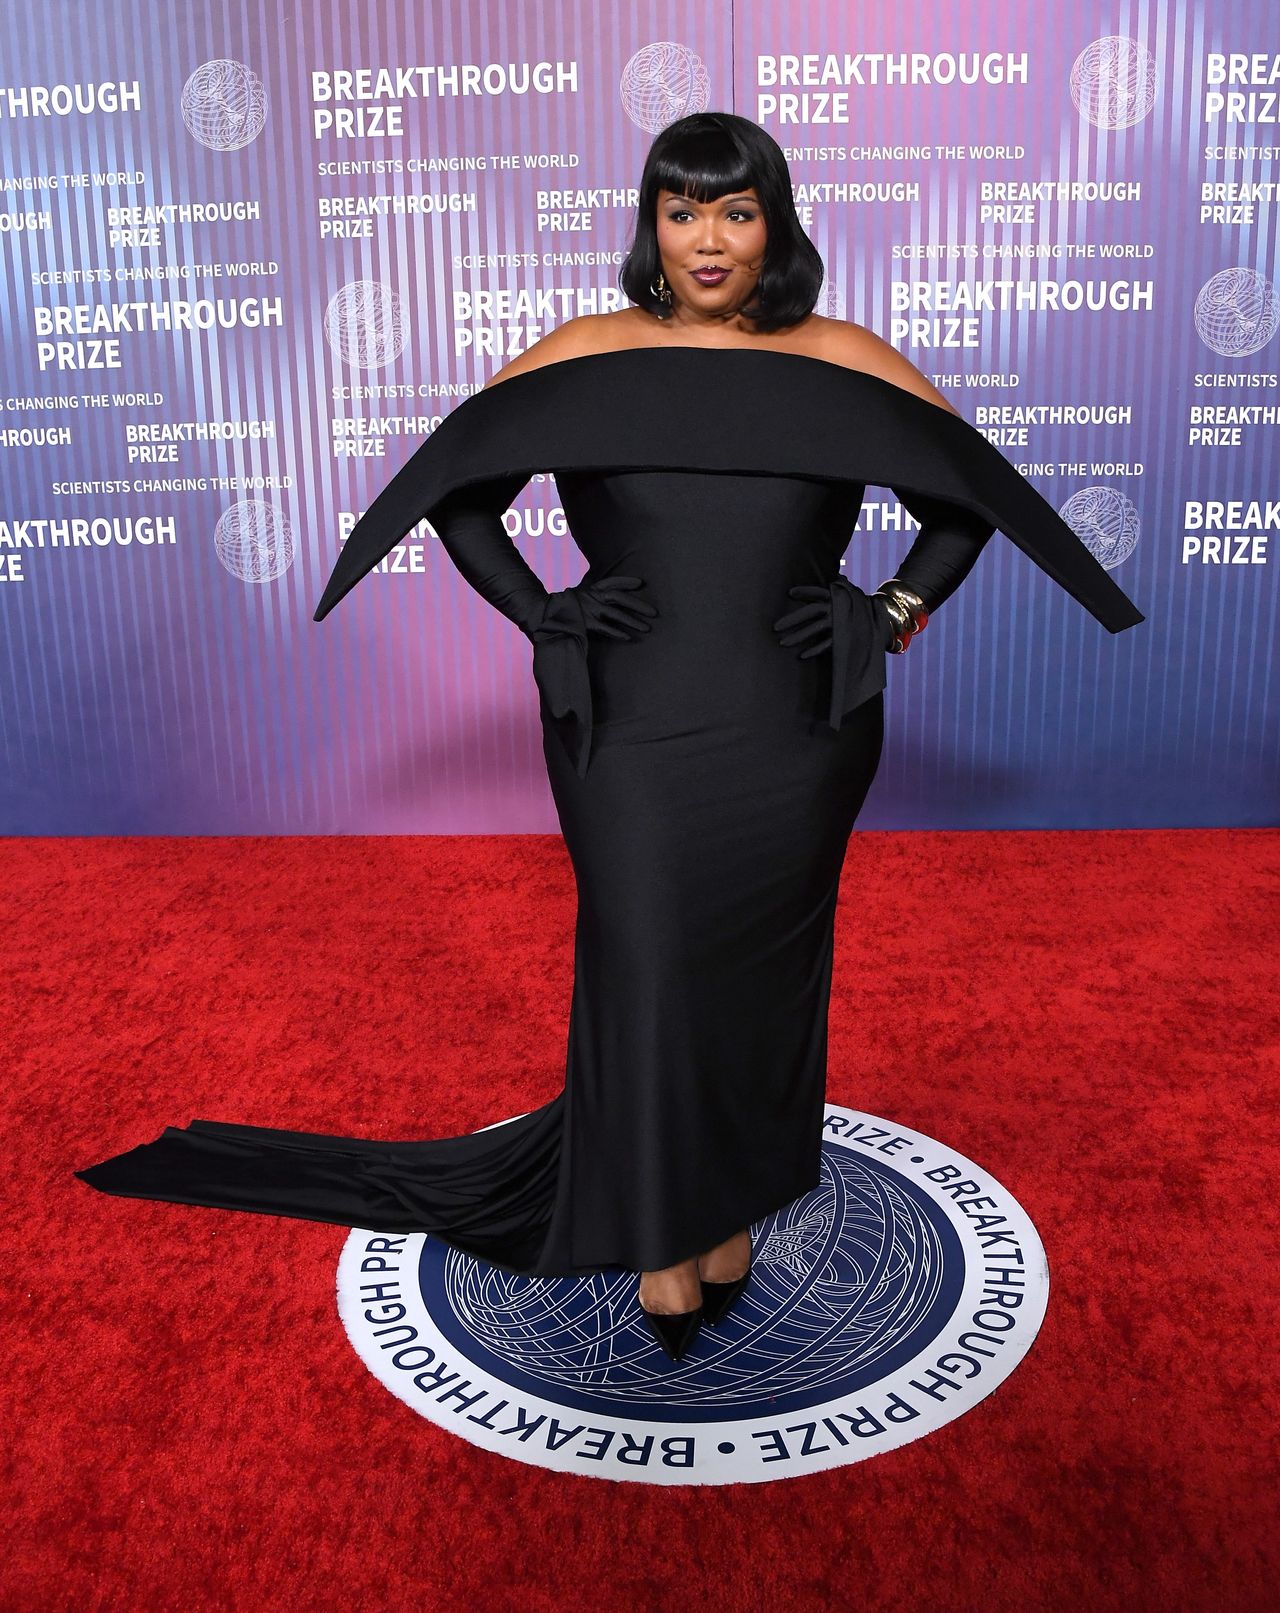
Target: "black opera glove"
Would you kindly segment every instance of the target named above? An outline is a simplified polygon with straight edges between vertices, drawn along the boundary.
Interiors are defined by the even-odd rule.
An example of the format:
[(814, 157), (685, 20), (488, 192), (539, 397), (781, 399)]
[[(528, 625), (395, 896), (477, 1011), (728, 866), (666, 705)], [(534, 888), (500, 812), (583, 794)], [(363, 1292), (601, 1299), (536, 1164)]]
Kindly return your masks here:
[(593, 722), (592, 699), (588, 658), (588, 635), (626, 641), (651, 630), (647, 618), (659, 614), (649, 601), (626, 596), (644, 584), (641, 578), (612, 574), (547, 594), (537, 615), (524, 630), (534, 644), (533, 671), (546, 711), (556, 728), (579, 777), (585, 776), (589, 760)]
[(923, 599), (931, 616), (957, 589), (973, 567), (996, 528), (983, 517), (964, 507), (913, 491), (895, 488), (891, 489), (911, 515), (921, 523), (914, 542), (893, 576)]
[(844, 715), (884, 689), (888, 678), (885, 657), (893, 636), (891, 619), (878, 596), (871, 596), (840, 574), (827, 585), (798, 585), (788, 589), (789, 597), (803, 602), (773, 623), (783, 647), (799, 646), (798, 657), (806, 660), (831, 650), (831, 679), (827, 718), (830, 728), (839, 730)]
[[(838, 730), (843, 715), (886, 686), (886, 655), (894, 640), (896, 625), (881, 594), (868, 595), (841, 575), (828, 586), (801, 585), (788, 590), (791, 597), (806, 602), (773, 624), (785, 634), (779, 641), (786, 646), (802, 645), (802, 660), (832, 649), (832, 674), (828, 723)], [(964, 507), (911, 490), (893, 487), (894, 495), (922, 525), (910, 549), (893, 576), (921, 597), (930, 616), (958, 589), (996, 529), (989, 521)]]
[(621, 596), (644, 585), (638, 577), (611, 575), (549, 593), (508, 535), (499, 512), (524, 483), (523, 477), (477, 489), (463, 488), (437, 511), (432, 523), (444, 548), (461, 575), (484, 599), (515, 623), (534, 645), (533, 672), (544, 704), (580, 777), (587, 771), (592, 727), (591, 691), (587, 659), (588, 635), (622, 639), (650, 629), (644, 617), (658, 615), (649, 602)]

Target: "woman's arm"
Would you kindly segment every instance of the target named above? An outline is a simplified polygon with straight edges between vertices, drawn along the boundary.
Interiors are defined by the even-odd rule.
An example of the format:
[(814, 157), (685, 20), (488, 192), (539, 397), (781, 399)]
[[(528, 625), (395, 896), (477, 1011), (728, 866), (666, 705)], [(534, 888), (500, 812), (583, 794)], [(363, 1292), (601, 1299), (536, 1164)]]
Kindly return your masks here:
[(456, 569), (478, 594), (527, 634), (542, 620), (549, 594), (541, 580), (524, 559), (506, 530), (500, 513), (528, 479), (523, 476), (507, 484), (490, 483), (479, 489), (461, 489), (438, 510), (432, 524), (442, 545)]
[[(906, 587), (918, 593), (931, 614), (959, 588), (996, 528), (971, 510), (919, 493), (893, 488), (894, 494), (922, 527), (894, 574)], [(961, 413), (907, 358), (869, 329), (851, 323), (832, 321), (831, 356), (838, 362), (859, 368), (957, 416)], [(881, 598), (875, 595), (878, 610), (887, 627), (887, 642), (892, 640), (892, 622)]]
[(996, 530), (986, 519), (960, 506), (921, 494), (893, 488), (896, 497), (921, 524), (920, 531), (893, 575), (907, 587), (920, 595), (931, 614), (956, 591), (972, 569), (984, 547)]

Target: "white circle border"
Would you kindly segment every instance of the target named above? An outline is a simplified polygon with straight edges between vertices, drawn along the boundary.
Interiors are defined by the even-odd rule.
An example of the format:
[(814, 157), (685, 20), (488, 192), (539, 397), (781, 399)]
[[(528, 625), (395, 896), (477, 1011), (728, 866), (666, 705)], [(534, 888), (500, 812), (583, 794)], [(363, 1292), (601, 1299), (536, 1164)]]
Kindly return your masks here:
[[(919, 1439), (963, 1415), (995, 1391), (1027, 1356), (1048, 1311), (1049, 1269), (1043, 1244), (1029, 1214), (992, 1174), (941, 1142), (866, 1113), (826, 1103), (823, 1142), (874, 1155), (927, 1195), (954, 1228), (964, 1252), (964, 1279), (957, 1305), (941, 1330), (917, 1355), (874, 1384), (803, 1409), (720, 1421), (648, 1421), (643, 1417), (581, 1411), (504, 1382), (461, 1355), (427, 1311), (417, 1281), (418, 1261), (429, 1233), (387, 1234), (354, 1227), (342, 1248), (336, 1275), (337, 1310), (352, 1346), (374, 1377), (415, 1412), (483, 1449), (541, 1468), (614, 1481), (674, 1485), (765, 1483), (849, 1465)], [(466, 1406), (425, 1391), (377, 1340), (361, 1285), (395, 1291), (418, 1346), (430, 1349)], [(370, 1258), (388, 1240), (403, 1245), (387, 1271), (362, 1269)], [(1013, 1317), (1005, 1330), (989, 1334), (976, 1318)], [(485, 1406), (501, 1414), (508, 1432), (477, 1414)], [(637, 1441), (652, 1443), (652, 1459), (634, 1460)], [(1016, 1309), (998, 1306), (1013, 1293), (1023, 1296)], [(633, 1457), (609, 1459), (614, 1443)], [(583, 1424), (582, 1438), (565, 1437), (575, 1423)], [(545, 1437), (520, 1437), (534, 1423)]]

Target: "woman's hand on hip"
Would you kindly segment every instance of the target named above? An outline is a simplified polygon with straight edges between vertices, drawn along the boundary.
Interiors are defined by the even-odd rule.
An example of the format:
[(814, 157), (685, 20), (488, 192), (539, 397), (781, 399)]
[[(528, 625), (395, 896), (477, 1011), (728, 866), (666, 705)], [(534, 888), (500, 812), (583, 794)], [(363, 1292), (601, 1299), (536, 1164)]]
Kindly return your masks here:
[(843, 576), (837, 576), (830, 585), (795, 585), (788, 590), (789, 597), (801, 603), (773, 623), (781, 646), (796, 649), (799, 659), (809, 659), (831, 650), (833, 638), (832, 588), (838, 586), (870, 599), (875, 618), (882, 630), (881, 646), (887, 649), (893, 638), (893, 622), (883, 598), (878, 593), (869, 596)]

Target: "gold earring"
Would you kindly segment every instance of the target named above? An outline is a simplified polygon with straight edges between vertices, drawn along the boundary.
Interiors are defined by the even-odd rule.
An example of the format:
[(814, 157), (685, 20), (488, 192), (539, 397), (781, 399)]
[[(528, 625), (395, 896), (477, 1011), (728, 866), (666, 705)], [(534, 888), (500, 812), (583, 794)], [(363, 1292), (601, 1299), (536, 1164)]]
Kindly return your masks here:
[(650, 289), (652, 293), (656, 298), (669, 306), (673, 301), (673, 294), (670, 287), (666, 283), (663, 271), (659, 268), (656, 283), (651, 282)]

